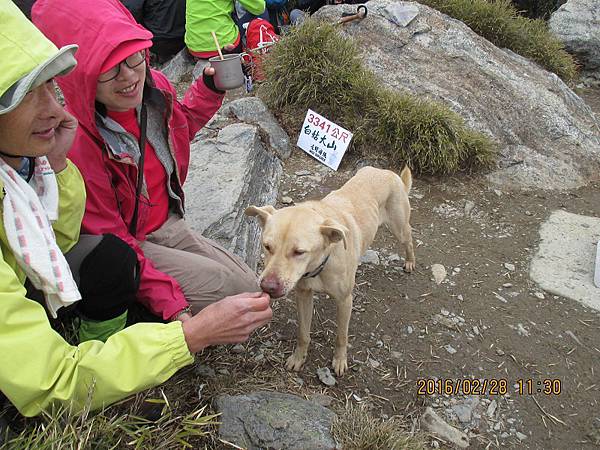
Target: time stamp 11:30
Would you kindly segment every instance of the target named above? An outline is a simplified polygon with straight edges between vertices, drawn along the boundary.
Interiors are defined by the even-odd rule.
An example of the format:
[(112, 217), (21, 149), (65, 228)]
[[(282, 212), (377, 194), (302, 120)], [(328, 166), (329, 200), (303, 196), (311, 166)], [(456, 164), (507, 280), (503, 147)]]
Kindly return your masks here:
[(506, 395), (511, 385), (515, 386), (513, 392), (519, 395), (532, 395), (536, 394), (553, 395), (560, 395), (562, 391), (562, 384), (561, 380), (557, 378), (535, 379), (515, 379), (510, 385), (508, 379), (501, 378), (479, 379), (466, 379), (423, 378), (417, 380), (417, 395), (500, 395)]

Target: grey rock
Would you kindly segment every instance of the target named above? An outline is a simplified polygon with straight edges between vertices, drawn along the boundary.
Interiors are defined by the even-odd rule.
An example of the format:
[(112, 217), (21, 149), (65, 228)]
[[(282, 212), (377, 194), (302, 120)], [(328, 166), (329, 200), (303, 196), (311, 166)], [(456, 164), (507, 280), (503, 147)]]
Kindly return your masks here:
[(379, 265), (380, 263), (379, 255), (377, 251), (370, 249), (365, 252), (365, 254), (361, 256), (360, 260), (360, 264), (368, 264)]
[(333, 449), (337, 446), (330, 432), (335, 417), (335, 413), (315, 403), (293, 395), (270, 392), (257, 392), (249, 394), (235, 396), (223, 395), (216, 398), (217, 411), (221, 413), (219, 435), (222, 439), (249, 450), (256, 450), (265, 448), (276, 449), (302, 450), (307, 449)]
[(191, 82), (192, 78), (192, 74), (195, 64), (192, 57), (187, 50), (187, 48), (184, 48), (173, 57), (172, 59), (162, 66), (161, 71), (172, 83), (178, 83), (183, 82), (187, 77)]
[(246, 351), (245, 347), (241, 344), (237, 344), (233, 346), (231, 350), (232, 352), (238, 354), (245, 353)]
[(595, 445), (600, 445), (600, 417), (599, 417), (592, 419), (591, 423), (588, 428), (587, 436), (591, 439), (592, 443), (597, 444)]
[(578, 59), (583, 65), (583, 74), (595, 79), (600, 84), (600, 0), (569, 0), (553, 13), (548, 23), (550, 29), (565, 46), (568, 51), (576, 55)]
[(427, 407), (425, 412), (420, 419), (421, 426), (433, 434), (443, 439), (449, 441), (462, 448), (466, 448), (469, 447), (470, 443), (468, 436), (461, 431), (451, 426), (444, 421), (431, 407)]
[(327, 367), (323, 367), (325, 368), (318, 368), (317, 371), (317, 375), (320, 381), (324, 384), (328, 386), (333, 386), (337, 383), (335, 379), (332, 375), (329, 368)]
[(556, 210), (540, 227), (540, 242), (537, 251), (530, 264), (530, 277), (539, 287), (552, 294), (578, 301), (596, 310), (600, 310), (600, 298), (597, 287), (593, 283), (594, 265), (596, 248), (596, 244), (600, 238), (600, 218), (583, 216), (566, 212), (562, 210)]
[(256, 97), (246, 97), (231, 102), (223, 108), (223, 113), (228, 112), (240, 120), (246, 123), (257, 125), (261, 131), (267, 135), (267, 143), (280, 158), (284, 160), (290, 156), (292, 149), (288, 135), (281, 127), (277, 121), (261, 100)]
[(311, 172), (308, 170), (300, 170), (295, 172), (295, 175), (298, 176), (298, 177), (311, 175)]
[(260, 255), (260, 229), (256, 220), (252, 220), (244, 215), (245, 208), (252, 204), (260, 205), (275, 204), (279, 180), (282, 173), (282, 163), (276, 156), (269, 152), (261, 140), (259, 131), (256, 126), (240, 123), (225, 126), (214, 137), (214, 131), (206, 128), (199, 133), (192, 145), (189, 173), (185, 187), (187, 209), (186, 216), (193, 229), (214, 240), (243, 258), (250, 267), (255, 271)]
[(203, 72), (204, 68), (210, 65), (209, 61), (205, 59), (201, 59), (196, 62), (192, 72), (192, 76), (194, 80), (201, 76)]
[(281, 202), (284, 204), (291, 204), (293, 203), (293, 199), (292, 198), (288, 196), (285, 196), (281, 198)]
[(202, 364), (198, 364), (195, 368), (195, 371), (198, 376), (205, 378), (210, 378), (215, 377), (216, 373), (214, 369), (211, 367), (207, 365)]
[(522, 433), (517, 431), (516, 433), (516, 437), (521, 441), (525, 440), (527, 439), (527, 435), (526, 435)]
[(505, 268), (510, 271), (515, 271), (516, 268), (514, 264), (510, 263), (505, 263), (503, 264), (504, 268)]
[[(499, 48), (475, 33), (463, 23), (421, 4), (391, 0), (370, 0), (368, 19), (361, 21), (360, 25), (341, 28), (344, 34), (355, 38), (365, 64), (390, 89), (442, 102), (462, 116), (468, 126), (489, 136), (499, 143), (500, 155), (497, 169), (487, 176), (494, 185), (508, 189), (523, 188), (564, 189), (578, 187), (598, 178), (600, 171), (600, 125), (591, 110), (558, 76), (543, 69), (539, 65), (508, 50)], [(385, 8), (396, 3), (403, 5), (410, 4), (418, 7), (419, 13), (407, 27), (398, 27), (385, 17)], [(338, 5), (321, 8), (315, 16), (337, 23), (342, 12), (353, 12), (355, 5)]]
[(449, 344), (443, 346), (449, 354), (454, 354), (458, 351)]
[(456, 415), (459, 421), (464, 424), (467, 424), (471, 422), (475, 408), (479, 405), (479, 398), (472, 396), (452, 406), (452, 410)]

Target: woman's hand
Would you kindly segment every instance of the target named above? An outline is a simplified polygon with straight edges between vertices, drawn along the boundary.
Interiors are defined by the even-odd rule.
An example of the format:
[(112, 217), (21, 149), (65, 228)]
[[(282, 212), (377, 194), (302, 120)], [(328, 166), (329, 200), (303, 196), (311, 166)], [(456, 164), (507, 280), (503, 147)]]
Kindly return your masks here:
[(211, 345), (240, 343), (246, 341), (254, 330), (268, 323), (272, 317), (272, 311), (270, 305), (270, 298), (268, 294), (261, 292), (257, 293), (244, 293), (227, 297), (208, 306), (198, 313), (182, 323), (183, 330), (186, 342), (191, 353), (195, 353)]
[(57, 173), (65, 169), (67, 166), (66, 156), (71, 147), (75, 137), (78, 124), (78, 122), (76, 118), (66, 111), (63, 111), (64, 115), (63, 119), (55, 130), (55, 144), (53, 148), (47, 155), (48, 160), (54, 172)]

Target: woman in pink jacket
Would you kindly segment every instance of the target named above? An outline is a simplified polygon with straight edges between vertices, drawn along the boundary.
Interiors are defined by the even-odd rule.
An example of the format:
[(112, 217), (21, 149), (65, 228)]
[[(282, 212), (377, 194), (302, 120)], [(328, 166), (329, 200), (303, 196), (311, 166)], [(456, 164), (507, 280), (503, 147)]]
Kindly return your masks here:
[(58, 81), (64, 95), (67, 109), (79, 120), (79, 129), (69, 157), (78, 166), (85, 180), (87, 193), (86, 209), (81, 232), (98, 235), (112, 233), (127, 242), (137, 252), (141, 273), (138, 300), (163, 321), (186, 320), (209, 304), (230, 295), (259, 291), (256, 276), (244, 262), (215, 243), (193, 232), (184, 220), (184, 193), (182, 187), (188, 171), (191, 140), (221, 106), (224, 93), (216, 89), (212, 80), (213, 69), (209, 68), (190, 86), (182, 102), (178, 101), (173, 87), (162, 73), (149, 68), (147, 55), (153, 35), (137, 23), (123, 5), (116, 0), (37, 0), (32, 12), (33, 23), (58, 46), (75, 43), (79, 45), (77, 68)]

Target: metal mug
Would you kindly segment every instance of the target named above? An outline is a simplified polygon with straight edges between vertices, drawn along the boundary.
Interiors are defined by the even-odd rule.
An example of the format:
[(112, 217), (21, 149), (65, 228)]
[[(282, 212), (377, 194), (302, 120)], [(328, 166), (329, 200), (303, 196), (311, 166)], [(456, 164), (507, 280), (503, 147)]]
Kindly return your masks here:
[(215, 71), (214, 79), (215, 87), (220, 90), (228, 90), (237, 88), (243, 86), (245, 82), (245, 78), (242, 69), (242, 57), (246, 54), (242, 53), (243, 54), (227, 54), (223, 55), (223, 59), (219, 56), (209, 58), (209, 62)]

